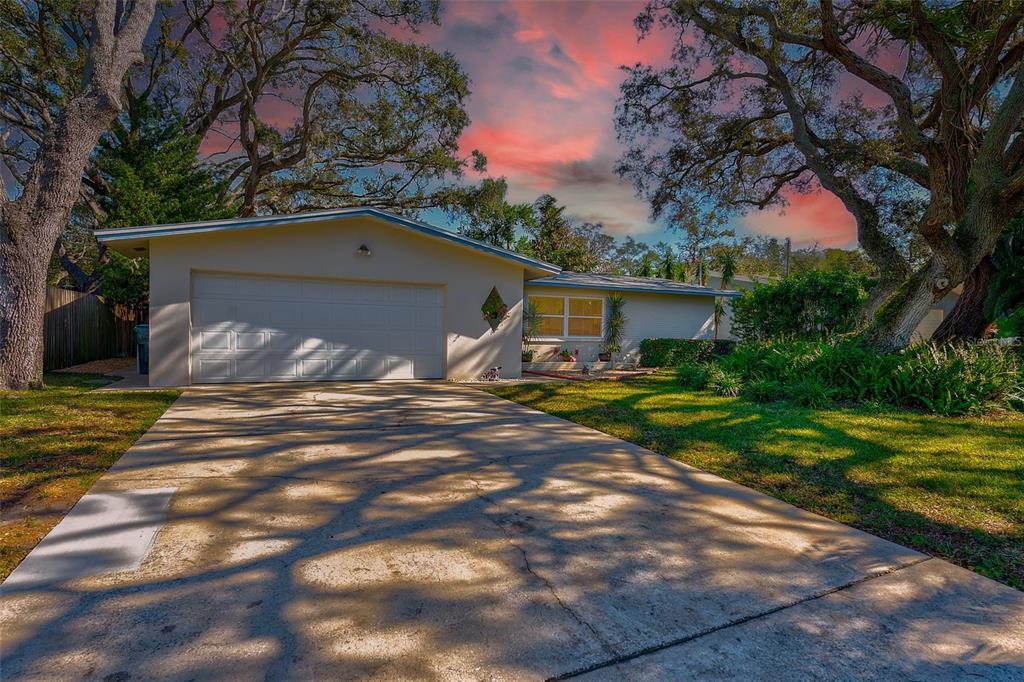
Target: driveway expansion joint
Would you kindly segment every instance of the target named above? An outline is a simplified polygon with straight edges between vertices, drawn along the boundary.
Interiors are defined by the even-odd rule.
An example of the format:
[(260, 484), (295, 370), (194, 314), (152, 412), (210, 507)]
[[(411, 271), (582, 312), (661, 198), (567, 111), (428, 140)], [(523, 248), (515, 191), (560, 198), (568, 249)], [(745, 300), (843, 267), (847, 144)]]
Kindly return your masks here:
[[(526, 549), (514, 539), (513, 535), (504, 524), (482, 510), (481, 515), (496, 526), (506, 538), (507, 543), (520, 553), (525, 571), (543, 584), (561, 609), (580, 625), (589, 631), (605, 651), (614, 654), (616, 650), (598, 631), (593, 625), (562, 599), (553, 583), (547, 578), (536, 571), (531, 564)], [(477, 498), (491, 504), (500, 509), (502, 505), (496, 500), (482, 492), (482, 487), (480, 483), (473, 475), (477, 470), (467, 472), (467, 476), (477, 490)]]
[(574, 678), (592, 672), (605, 669), (697, 640), (709, 635), (781, 612), (785, 610), (832, 595), (873, 580), (891, 575), (903, 570), (934, 560), (933, 556), (924, 556), (913, 561), (898, 565), (877, 573), (866, 575), (838, 586), (826, 589), (796, 600), (753, 614), (728, 621), (720, 625), (709, 627), (692, 634), (648, 647), (581, 668), (546, 678), (545, 682), (557, 682)]

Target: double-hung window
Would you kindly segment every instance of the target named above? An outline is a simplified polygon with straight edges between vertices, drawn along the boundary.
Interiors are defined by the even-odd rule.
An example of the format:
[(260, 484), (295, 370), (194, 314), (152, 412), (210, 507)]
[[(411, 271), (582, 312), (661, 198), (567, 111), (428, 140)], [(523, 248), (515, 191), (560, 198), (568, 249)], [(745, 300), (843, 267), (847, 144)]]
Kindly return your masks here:
[(600, 338), (602, 333), (603, 309), (605, 299), (567, 296), (538, 296), (530, 295), (528, 301), (538, 313), (541, 319), (538, 337), (544, 338)]

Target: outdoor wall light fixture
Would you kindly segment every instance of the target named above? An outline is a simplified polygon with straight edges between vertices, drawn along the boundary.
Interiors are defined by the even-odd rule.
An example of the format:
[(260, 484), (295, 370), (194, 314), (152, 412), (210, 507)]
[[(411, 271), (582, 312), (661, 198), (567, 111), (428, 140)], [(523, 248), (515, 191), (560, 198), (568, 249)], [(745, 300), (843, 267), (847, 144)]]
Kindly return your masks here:
[(361, 244), (357, 250), (357, 254), (363, 256), (367, 256), (371, 255), (371, 249), (365, 244)]

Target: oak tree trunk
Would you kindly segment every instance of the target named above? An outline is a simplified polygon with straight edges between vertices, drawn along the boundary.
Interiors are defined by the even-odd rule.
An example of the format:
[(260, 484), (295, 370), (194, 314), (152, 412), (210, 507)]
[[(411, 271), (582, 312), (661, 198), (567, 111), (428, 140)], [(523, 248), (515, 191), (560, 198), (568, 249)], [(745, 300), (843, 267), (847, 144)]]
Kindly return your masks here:
[(39, 258), (35, 252), (38, 246), (27, 239), (20, 242), (5, 242), (0, 245), (0, 289), (3, 293), (0, 301), (0, 369), (4, 388), (27, 388), (40, 383), (43, 369), (43, 320), (47, 269), (49, 258)]
[(913, 333), (939, 297), (949, 290), (948, 281), (943, 276), (941, 267), (935, 262), (914, 274), (886, 301), (878, 309), (864, 334), (864, 340), (867, 345), (883, 353), (891, 353), (906, 347), (910, 342)]
[(986, 256), (970, 273), (964, 283), (963, 291), (950, 313), (936, 329), (931, 338), (935, 341), (942, 342), (957, 338), (976, 339), (981, 338), (990, 323), (984, 311), (984, 305), (988, 290), (989, 283), (995, 271), (992, 259)]
[(154, 15), (155, 0), (136, 0), (128, 11), (118, 0), (98, 0), (93, 10), (90, 44), (80, 88), (46, 130), (20, 195), (13, 199), (0, 195), (0, 389), (22, 389), (41, 384), (43, 361), (43, 323), (46, 277), (51, 256), (79, 194), (82, 174), (89, 156), (102, 134), (120, 110), (120, 89), (128, 68), (141, 57), (142, 42)]

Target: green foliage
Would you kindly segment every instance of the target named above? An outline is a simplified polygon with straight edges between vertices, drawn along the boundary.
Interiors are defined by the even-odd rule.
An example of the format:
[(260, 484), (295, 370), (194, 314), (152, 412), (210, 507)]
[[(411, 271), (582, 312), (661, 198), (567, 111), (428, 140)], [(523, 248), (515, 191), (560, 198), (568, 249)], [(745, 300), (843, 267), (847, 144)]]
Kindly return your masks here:
[(607, 318), (605, 322), (605, 331), (603, 343), (603, 351), (609, 353), (616, 353), (620, 351), (625, 327), (627, 320), (624, 313), (625, 299), (620, 295), (615, 294), (607, 296)]
[(687, 363), (693, 363), (706, 361), (713, 355), (723, 355), (730, 352), (735, 344), (731, 341), (722, 340), (718, 341), (660, 338), (641, 340), (639, 347), (642, 367), (675, 367)]
[(680, 265), (676, 259), (672, 248), (666, 248), (662, 255), (661, 261), (658, 267), (658, 276), (664, 279), (673, 280), (680, 279)]
[(719, 366), (713, 365), (708, 369), (707, 388), (722, 396), (735, 397), (739, 395), (743, 386), (743, 378), (739, 373), (723, 369)]
[(797, 382), (788, 389), (788, 393), (792, 400), (801, 406), (816, 409), (822, 409), (833, 404), (836, 391), (821, 381), (815, 378), (809, 378)]
[[(410, 211), (441, 204), (449, 189), (443, 181), (461, 174), (468, 161), (459, 151), (459, 137), (470, 121), (464, 107), (470, 93), (469, 80), (452, 53), (435, 50), (415, 35), (418, 28), (438, 21), (438, 3), (427, 0), (367, 2), (212, 2), (205, 0), (194, 11), (203, 18), (182, 44), (196, 84), (194, 110), (220, 113), (210, 127), (230, 121), (242, 139), (223, 162), (241, 176), (233, 189), (242, 192), (246, 210), (288, 212), (343, 205), (368, 205)], [(203, 5), (215, 5), (215, 11), (206, 14)]]
[(816, 271), (791, 275), (776, 282), (758, 285), (730, 303), (733, 311), (732, 330), (744, 340), (750, 340), (785, 337), (796, 338), (815, 338), (848, 332), (854, 329), (861, 306), (866, 301), (868, 282), (865, 276), (842, 270)]
[(148, 301), (149, 287), (149, 258), (129, 258), (119, 253), (111, 251), (108, 255), (108, 261), (101, 266), (102, 286), (103, 297), (107, 303), (114, 305), (121, 305), (136, 311)]
[(459, 225), (459, 234), (503, 248), (512, 249), (518, 233), (534, 222), (534, 214), (531, 204), (510, 204), (507, 200), (508, 186), (505, 178), (484, 178), (479, 185), (454, 191), (447, 203), (449, 212)]
[(683, 389), (673, 372), (659, 372), (627, 381), (550, 383), (494, 386), (490, 392), (632, 442), (740, 484), (755, 488), (792, 504), (964, 566), (1019, 588), (1024, 588), (1024, 516), (1021, 512), (1021, 464), (1024, 460), (1024, 413), (1006, 413), (995, 416), (943, 417), (891, 408), (810, 410), (785, 401), (768, 407), (745, 399), (736, 399)]
[(539, 334), (542, 321), (542, 317), (535, 305), (531, 302), (527, 301), (524, 306), (523, 311), (523, 318), (522, 337), (524, 352), (530, 352), (529, 347)]
[(199, 159), (200, 138), (187, 132), (181, 119), (154, 104), (140, 104), (127, 115), (117, 120), (97, 148), (95, 163), (109, 189), (98, 200), (105, 214), (101, 226), (105, 228), (160, 224), (232, 217), (237, 215), (237, 207), (222, 203), (220, 197), (228, 184)]
[[(237, 208), (220, 200), (227, 183), (198, 159), (200, 138), (186, 132), (180, 119), (153, 104), (142, 102), (116, 121), (97, 147), (94, 162), (108, 190), (98, 200), (105, 214), (101, 227), (106, 228), (183, 222), (231, 217), (237, 214)], [(110, 251), (105, 262), (100, 267), (101, 291), (108, 302), (134, 308), (142, 306), (148, 298), (148, 258), (131, 259)]]
[(1024, 371), (1018, 355), (1011, 349), (990, 343), (946, 345), (919, 343), (892, 355), (878, 354), (852, 339), (836, 342), (795, 340), (746, 343), (738, 345), (732, 353), (719, 359), (718, 364), (725, 372), (736, 372), (764, 400), (769, 392), (760, 382), (776, 382), (780, 389), (775, 395), (781, 399), (783, 392), (804, 406), (819, 407), (834, 401), (865, 404), (879, 403), (924, 409), (938, 414), (955, 415), (981, 412), (994, 408), (1019, 407), (1024, 399)]
[(575, 224), (564, 215), (565, 206), (558, 205), (557, 201), (552, 195), (543, 195), (532, 205), (535, 216), (533, 223), (526, 226), (526, 235), (520, 238), (516, 250), (530, 256), (558, 266), (565, 270), (576, 272), (593, 272), (600, 261), (591, 247), (590, 232)]
[(785, 392), (781, 383), (772, 379), (760, 378), (756, 378), (745, 384), (743, 394), (751, 400), (755, 402), (770, 402), (778, 400), (785, 397)]
[(685, 388), (696, 390), (701, 390), (707, 387), (709, 379), (709, 365), (705, 363), (686, 362), (678, 366), (676, 370), (676, 377), (678, 382)]
[(988, 294), (985, 303), (985, 310), (987, 317), (995, 322), (999, 335), (1005, 337), (1015, 337), (1024, 336), (1024, 216), (1017, 216), (1005, 229), (993, 254), (992, 259), (995, 271), (989, 283)]
[(1018, 359), (1011, 351), (994, 344), (963, 344), (940, 346), (917, 344), (900, 353), (891, 371), (890, 402), (923, 408), (938, 414), (961, 414), (982, 412), (995, 407), (1020, 406), (1024, 396), (1024, 379)]

